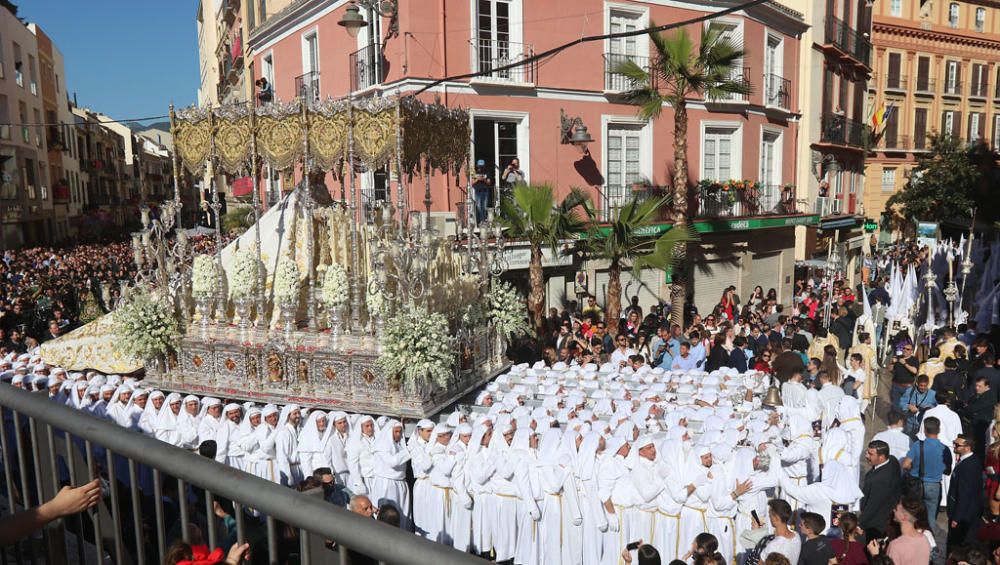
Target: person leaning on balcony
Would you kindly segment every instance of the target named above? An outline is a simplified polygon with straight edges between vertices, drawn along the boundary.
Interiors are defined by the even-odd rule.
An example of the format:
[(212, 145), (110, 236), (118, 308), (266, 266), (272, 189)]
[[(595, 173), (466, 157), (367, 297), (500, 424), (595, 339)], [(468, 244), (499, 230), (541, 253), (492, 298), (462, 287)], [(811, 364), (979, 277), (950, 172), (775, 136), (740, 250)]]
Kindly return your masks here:
[(11, 545), (31, 535), (52, 521), (82, 512), (96, 505), (101, 500), (101, 484), (98, 478), (79, 487), (65, 486), (50, 500), (38, 506), (0, 518), (0, 546), (6, 546)]

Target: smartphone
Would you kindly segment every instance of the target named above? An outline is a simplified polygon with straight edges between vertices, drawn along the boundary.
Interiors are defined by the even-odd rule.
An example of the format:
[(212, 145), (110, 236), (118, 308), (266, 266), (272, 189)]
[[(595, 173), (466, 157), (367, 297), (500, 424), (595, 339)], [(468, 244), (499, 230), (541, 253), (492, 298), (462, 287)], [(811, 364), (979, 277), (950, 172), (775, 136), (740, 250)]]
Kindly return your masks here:
[(756, 511), (757, 510), (751, 510), (751, 515), (754, 523), (759, 526), (763, 526), (763, 522), (760, 519)]
[(631, 552), (632, 551), (636, 551), (640, 545), (642, 543), (639, 541), (629, 543), (626, 547), (626, 550)]

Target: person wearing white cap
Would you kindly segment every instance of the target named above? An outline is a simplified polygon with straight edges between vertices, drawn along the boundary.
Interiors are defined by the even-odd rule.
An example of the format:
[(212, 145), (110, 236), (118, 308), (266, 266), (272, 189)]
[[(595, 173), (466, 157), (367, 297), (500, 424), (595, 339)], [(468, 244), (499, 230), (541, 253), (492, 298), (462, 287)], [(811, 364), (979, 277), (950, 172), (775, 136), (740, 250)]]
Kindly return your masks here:
[(276, 483), (280, 483), (280, 475), (277, 468), (275, 447), (278, 430), (278, 425), (280, 420), (279, 409), (273, 404), (266, 404), (261, 411), (263, 422), (255, 429), (254, 436), (256, 443), (256, 448), (251, 454), (250, 460), (253, 464), (253, 471), (257, 476)]
[[(744, 484), (748, 486), (747, 490), (737, 496), (737, 512), (735, 518), (735, 530), (737, 534), (751, 531), (752, 529), (767, 525), (767, 499), (766, 491), (777, 486), (778, 476), (778, 469), (771, 465), (766, 471), (761, 468), (761, 461), (758, 451), (753, 447), (739, 447), (734, 451), (729, 471), (730, 481), (736, 485)], [(741, 555), (741, 547), (735, 547), (737, 562), (743, 562)], [(763, 523), (759, 524), (754, 523), (753, 517), (754, 512)]]
[[(818, 447), (813, 437), (811, 424), (801, 416), (793, 413), (789, 415), (787, 430), (788, 443), (779, 453), (783, 474), (797, 484), (803, 485), (808, 483), (811, 477), (819, 473), (813, 473), (814, 459), (818, 451)], [(796, 501), (789, 501), (795, 510), (796, 506)]]
[(689, 456), (684, 471), (677, 479), (685, 483), (687, 497), (681, 510), (679, 539), (682, 547), (702, 532), (711, 532), (707, 515), (709, 501), (712, 491), (712, 484), (715, 478), (712, 471), (713, 459), (712, 453), (707, 445), (695, 446)]
[(147, 390), (140, 388), (133, 391), (132, 392), (126, 405), (118, 414), (117, 423), (124, 428), (152, 435), (152, 430), (144, 430), (140, 428), (140, 420), (148, 403), (149, 393)]
[(560, 449), (562, 444), (562, 435), (557, 429), (549, 428), (544, 433), (539, 443), (537, 469), (539, 487), (543, 496), (539, 533), (541, 540), (541, 563), (578, 563), (581, 548), (579, 543), (571, 543), (569, 534), (571, 527), (580, 527), (583, 521), (575, 477), (571, 469), (571, 456)]
[(492, 540), (493, 523), (496, 506), (493, 497), (490, 483), (495, 467), (489, 447), (493, 432), (492, 428), (483, 424), (478, 424), (473, 431), (467, 451), (465, 464), (467, 484), (470, 496), (474, 499), (472, 514), (471, 551), (478, 556), (488, 558), (493, 545)]
[(657, 538), (657, 528), (659, 504), (659, 497), (665, 493), (666, 483), (663, 479), (666, 472), (665, 466), (659, 458), (653, 435), (644, 435), (637, 438), (630, 457), (631, 465), (629, 480), (634, 498), (633, 520), (630, 529), (629, 534), (637, 539), (649, 539), (652, 544)]
[(431, 420), (423, 419), (418, 422), (406, 445), (411, 455), (411, 467), (414, 479), (413, 497), (414, 511), (413, 518), (414, 532), (418, 535), (431, 539), (430, 534), (437, 527), (441, 529), (434, 515), (430, 510), (435, 494), (428, 478), (434, 463), (429, 451), (435, 426)]
[(298, 448), (303, 474), (308, 476), (312, 474), (314, 470), (320, 468), (330, 468), (330, 463), (326, 458), (326, 447), (325, 443), (328, 439), (327, 431), (328, 427), (328, 417), (325, 411), (317, 410), (309, 415), (298, 440)]
[(350, 472), (347, 460), (346, 446), (349, 438), (350, 429), (347, 414), (340, 411), (331, 411), (328, 416), (329, 428), (327, 434), (326, 450), (325, 459), (329, 462), (335, 478), (339, 485), (346, 488), (350, 486)]
[(407, 464), (411, 458), (403, 440), (403, 426), (398, 420), (388, 419), (378, 433), (374, 444), (373, 461), (373, 477), (370, 487), (370, 499), (380, 507), (387, 503), (391, 504), (399, 510), (401, 515), (401, 529), (411, 530), (410, 494), (406, 479)]
[(290, 404), (282, 409), (275, 437), (275, 458), (279, 481), (283, 485), (295, 488), (303, 478), (299, 455), (297, 447), (299, 434), (299, 425), (301, 421), (301, 410), (298, 405)]
[(158, 416), (162, 410), (166, 395), (161, 390), (154, 390), (149, 393), (146, 405), (139, 419), (139, 428), (148, 435), (155, 437), (157, 428)]
[(183, 398), (179, 393), (173, 392), (166, 396), (165, 405), (161, 409), (157, 416), (154, 428), (154, 436), (159, 440), (178, 447), (180, 442), (179, 421), (182, 416), (182, 410)]
[(104, 413), (104, 417), (120, 425), (123, 420), (123, 413), (132, 395), (132, 388), (126, 384), (121, 384), (115, 389), (114, 393), (106, 406)]
[(198, 428), (198, 445), (206, 441), (215, 439), (216, 432), (222, 421), (222, 416), (223, 406), (221, 400), (213, 397), (206, 397), (202, 399), (200, 417)]
[(424, 537), (430, 540), (451, 545), (452, 539), (449, 529), (449, 522), (455, 503), (455, 494), (452, 487), (452, 472), (456, 464), (456, 458), (448, 452), (448, 445), (452, 436), (452, 430), (447, 424), (439, 423), (433, 428), (427, 443), (423, 448), (426, 458), (430, 461), (430, 465), (426, 470), (427, 475), (425, 481), (427, 488), (421, 500), (422, 507), (417, 508), (415, 503), (415, 514), (420, 513)]
[[(518, 500), (520, 492), (514, 481), (517, 462), (510, 452), (515, 432), (509, 419), (496, 422), (489, 445), (493, 470), (489, 480), (489, 489), (492, 494), (491, 502), (494, 509), (490, 533), (495, 561), (499, 563), (514, 558), (517, 542), (519, 504)], [(524, 430), (525, 434), (531, 430)]]
[(607, 516), (599, 498), (599, 462), (607, 442), (600, 433), (592, 431), (584, 435), (579, 448), (576, 465), (577, 483), (583, 521), (581, 551), (582, 563), (600, 563), (603, 533), (608, 529)]
[(806, 485), (800, 485), (784, 476), (780, 478), (780, 483), (784, 497), (794, 499), (809, 512), (815, 512), (829, 521), (836, 517), (837, 513), (848, 510), (860, 500), (863, 494), (856, 481), (852, 478), (850, 470), (837, 460), (827, 462), (824, 466), (821, 481)]
[(244, 454), (243, 459), (244, 471), (250, 473), (254, 473), (256, 462), (252, 460), (252, 456), (258, 450), (258, 439), (256, 435), (256, 431), (263, 421), (261, 409), (252, 403), (245, 403), (245, 412), (239, 428), (239, 444)]
[(234, 402), (225, 406), (223, 410), (224, 419), (216, 428), (215, 440), (217, 448), (215, 458), (217, 462), (223, 463), (240, 470), (244, 470), (244, 453), (241, 441), (240, 425), (242, 417), (242, 407)]
[(177, 424), (177, 445), (183, 449), (196, 450), (199, 445), (199, 429), (201, 409), (201, 401), (196, 395), (186, 395), (183, 400), (183, 411), (178, 415)]
[[(518, 494), (517, 517), (513, 558), (514, 563), (532, 564), (543, 563), (542, 558), (543, 544), (546, 534), (544, 527), (542, 502), (545, 496), (539, 481), (537, 459), (538, 436), (528, 427), (516, 429), (506, 456), (515, 462), (514, 486)], [(552, 516), (554, 527), (558, 529), (560, 516)], [(497, 562), (502, 561), (499, 557), (501, 551), (497, 550)], [(558, 445), (558, 436), (556, 436), (556, 448)]]
[(468, 423), (461, 423), (454, 430), (451, 441), (448, 447), (448, 454), (455, 458), (456, 463), (451, 475), (451, 481), (453, 492), (450, 518), (448, 527), (448, 531), (452, 539), (452, 546), (460, 551), (467, 552), (471, 549), (472, 526), (472, 509), (474, 502), (469, 489), (469, 480), (467, 464), (469, 447), (472, 439), (472, 429)]
[(371, 416), (363, 415), (351, 429), (350, 439), (346, 447), (346, 451), (350, 474), (350, 482), (349, 489), (354, 494), (369, 494), (374, 471), (374, 457), (375, 425), (374, 420)]
[(628, 487), (629, 479), (629, 471), (626, 460), (631, 450), (631, 446), (623, 437), (611, 437), (607, 442), (607, 446), (601, 459), (598, 474), (598, 499), (605, 513), (608, 524), (607, 530), (601, 537), (601, 565), (618, 565), (622, 547), (631, 542), (624, 521), (624, 504), (631, 505), (631, 499), (622, 500), (623, 496), (632, 494)]

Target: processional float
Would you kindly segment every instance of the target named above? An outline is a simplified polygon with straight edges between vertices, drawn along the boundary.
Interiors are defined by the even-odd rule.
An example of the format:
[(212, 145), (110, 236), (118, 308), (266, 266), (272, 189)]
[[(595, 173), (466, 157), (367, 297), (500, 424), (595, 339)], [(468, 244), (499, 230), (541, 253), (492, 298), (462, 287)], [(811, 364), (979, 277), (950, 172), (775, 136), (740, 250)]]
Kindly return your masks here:
[[(463, 315), (487, 302), (491, 278), (505, 271), (503, 231), (490, 223), (477, 224), (468, 186), (470, 125), (468, 112), (406, 97), (378, 97), (361, 100), (294, 101), (253, 108), (246, 104), (170, 111), (175, 149), (175, 201), (164, 206), (158, 219), (143, 212), (143, 230), (132, 237), (140, 281), (149, 280), (166, 291), (184, 331), (175, 350), (163, 358), (144, 359), (148, 382), (163, 389), (264, 402), (291, 403), (364, 412), (416, 417), (433, 414), (507, 368), (505, 335), (484, 317)], [(415, 310), (444, 315), (449, 322), (445, 341), (453, 359), (446, 379), (407, 379), (382, 371), (378, 362), (386, 319)], [(169, 228), (179, 224), (179, 167), (195, 177), (211, 177), (210, 195), (202, 206), (214, 216), (215, 254), (194, 258), (187, 238), (167, 239)], [(251, 178), (253, 227), (223, 248), (217, 174)], [(465, 204), (459, 207), (457, 235), (445, 236), (431, 224), (431, 175), (436, 172), (464, 182)], [(275, 205), (263, 211), (258, 189), (263, 167), (302, 179)], [(363, 171), (387, 171), (384, 197), (362, 190), (358, 175)], [(414, 180), (423, 180), (422, 211), (416, 205)], [(332, 189), (323, 183), (328, 171), (340, 186)]]

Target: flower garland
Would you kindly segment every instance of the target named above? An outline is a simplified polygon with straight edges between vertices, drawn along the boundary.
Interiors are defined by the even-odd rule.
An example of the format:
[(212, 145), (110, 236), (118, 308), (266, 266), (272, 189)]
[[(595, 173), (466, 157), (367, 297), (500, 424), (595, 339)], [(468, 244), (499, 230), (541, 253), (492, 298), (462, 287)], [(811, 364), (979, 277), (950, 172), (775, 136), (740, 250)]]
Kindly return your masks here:
[(179, 325), (168, 299), (160, 293), (145, 286), (139, 286), (128, 293), (113, 313), (113, 323), (116, 349), (124, 355), (143, 359), (164, 355), (172, 349), (174, 340), (180, 336)]
[(530, 331), (523, 299), (513, 286), (509, 283), (493, 279), (488, 299), (488, 309), (487, 316), (499, 334), (507, 338)]
[(279, 262), (277, 266), (274, 284), (274, 293), (275, 297), (278, 302), (297, 302), (299, 298), (300, 288), (300, 279), (298, 267), (293, 258), (289, 256), (284, 256)]
[(325, 276), (323, 280), (322, 295), (324, 301), (328, 307), (337, 307), (346, 303), (348, 299), (348, 282), (346, 269), (342, 266), (338, 264), (333, 264), (326, 268)]
[(205, 254), (200, 254), (195, 256), (193, 264), (192, 283), (192, 293), (195, 297), (202, 298), (206, 298), (214, 296), (218, 290), (218, 280), (215, 261), (213, 257)]
[(248, 299), (253, 298), (257, 283), (258, 267), (256, 254), (249, 246), (237, 252), (233, 265), (229, 289), (229, 294), (232, 299)]
[(424, 380), (445, 387), (453, 373), (455, 355), (452, 349), (447, 320), (442, 313), (428, 313), (423, 307), (412, 311), (402, 311), (396, 316), (389, 319), (380, 338), (382, 352), (376, 364), (389, 378), (397, 378), (404, 382), (418, 382)]

